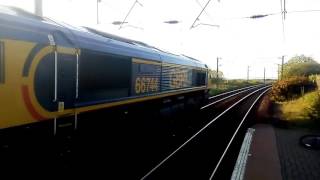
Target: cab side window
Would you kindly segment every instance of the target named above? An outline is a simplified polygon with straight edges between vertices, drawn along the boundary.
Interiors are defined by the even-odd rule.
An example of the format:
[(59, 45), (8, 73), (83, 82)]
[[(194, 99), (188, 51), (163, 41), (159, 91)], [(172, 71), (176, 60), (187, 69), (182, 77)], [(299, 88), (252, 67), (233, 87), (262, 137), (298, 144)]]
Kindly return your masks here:
[(131, 68), (131, 59), (127, 57), (86, 50), (82, 50), (79, 65), (79, 101), (83, 103), (90, 103), (95, 104), (95, 102), (105, 101), (118, 99), (130, 96)]

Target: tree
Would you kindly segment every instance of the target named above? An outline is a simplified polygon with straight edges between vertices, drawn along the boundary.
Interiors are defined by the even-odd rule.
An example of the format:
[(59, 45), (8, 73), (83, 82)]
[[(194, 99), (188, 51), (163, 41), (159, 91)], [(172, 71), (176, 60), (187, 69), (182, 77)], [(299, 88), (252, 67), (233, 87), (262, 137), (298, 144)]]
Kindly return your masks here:
[(223, 72), (221, 71), (218, 72), (218, 80), (217, 77), (217, 72), (216, 70), (212, 70), (210, 69), (208, 73), (209, 73), (209, 78), (212, 83), (216, 83), (222, 81), (224, 78)]
[(292, 58), (286, 63), (284, 64), (283, 71), (283, 76), (284, 78), (288, 78), (296, 76), (307, 76), (315, 74), (320, 74), (320, 64), (315, 61), (312, 57), (308, 57), (304, 55), (299, 55), (301, 56), (296, 56)]

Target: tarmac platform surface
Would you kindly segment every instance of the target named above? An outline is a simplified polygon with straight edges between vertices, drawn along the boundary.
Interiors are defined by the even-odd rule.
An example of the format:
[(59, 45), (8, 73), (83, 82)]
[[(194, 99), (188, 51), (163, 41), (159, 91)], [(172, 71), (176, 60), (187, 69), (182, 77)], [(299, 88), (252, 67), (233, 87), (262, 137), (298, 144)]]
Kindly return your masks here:
[(257, 124), (252, 127), (253, 130), (252, 137), (249, 149), (247, 153), (244, 171), (242, 177), (235, 179), (256, 180), (320, 180), (320, 150), (307, 149), (298, 143), (300, 138), (301, 137), (308, 134), (320, 134), (320, 130), (316, 132), (303, 129), (292, 129), (276, 128), (269, 124)]

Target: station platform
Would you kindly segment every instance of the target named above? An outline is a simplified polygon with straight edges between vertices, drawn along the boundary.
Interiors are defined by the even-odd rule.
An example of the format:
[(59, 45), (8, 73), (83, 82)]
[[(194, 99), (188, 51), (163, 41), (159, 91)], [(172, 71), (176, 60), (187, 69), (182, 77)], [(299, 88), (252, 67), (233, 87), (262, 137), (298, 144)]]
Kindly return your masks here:
[(248, 129), (241, 148), (232, 176), (231, 180), (300, 180), (320, 180), (320, 150), (307, 149), (298, 143), (300, 138), (301, 137), (308, 134), (320, 134), (320, 132), (310, 132), (309, 130), (293, 129), (285, 129), (273, 127), (272, 125), (266, 124), (256, 124), (256, 125)]

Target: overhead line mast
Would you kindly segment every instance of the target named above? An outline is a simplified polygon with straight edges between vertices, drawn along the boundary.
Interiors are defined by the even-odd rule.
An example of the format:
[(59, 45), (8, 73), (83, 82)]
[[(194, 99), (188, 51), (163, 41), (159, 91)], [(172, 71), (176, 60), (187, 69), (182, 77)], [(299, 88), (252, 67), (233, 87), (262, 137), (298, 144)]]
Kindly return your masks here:
[[(201, 15), (205, 10), (208, 5), (211, 1), (212, 0), (208, 0), (208, 1), (202, 9), (198, 16), (197, 17), (194, 21), (190, 28), (191, 29), (195, 27), (196, 27), (195, 24), (199, 19), (199, 18)], [(220, 27), (217, 25), (212, 25), (215, 26)], [(220, 2), (219, 0), (217, 1)], [(204, 24), (207, 25), (209, 24)]]
[(123, 27), (122, 26), (125, 22), (127, 18), (137, 3), (141, 6), (143, 7), (143, 5), (137, 0), (135, 0), (135, 1), (129, 10), (125, 17), (120, 25), (119, 30)]

